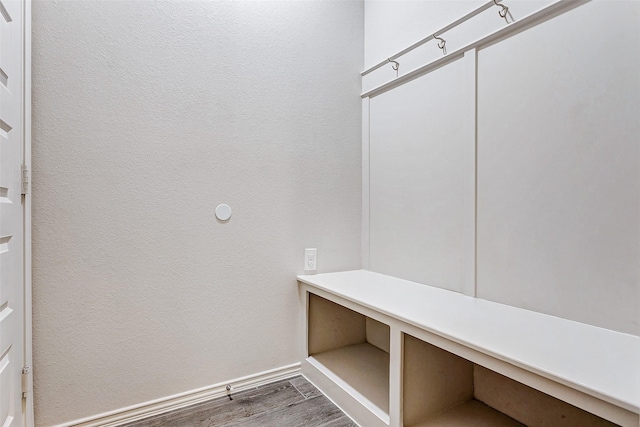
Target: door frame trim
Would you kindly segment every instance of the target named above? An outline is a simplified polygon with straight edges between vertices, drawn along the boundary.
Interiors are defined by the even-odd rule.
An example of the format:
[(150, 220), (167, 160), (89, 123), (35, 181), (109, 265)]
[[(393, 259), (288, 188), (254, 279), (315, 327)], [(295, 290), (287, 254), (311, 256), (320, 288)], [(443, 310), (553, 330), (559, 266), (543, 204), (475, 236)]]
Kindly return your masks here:
[[(32, 316), (32, 191), (30, 187), (23, 199), (23, 243), (24, 247), (23, 262), (24, 322), (23, 320), (24, 356), (23, 366), (30, 366), (33, 373)], [(32, 171), (31, 151), (32, 123), (31, 117), (32, 103), (31, 69), (32, 71), (31, 45), (32, 39), (31, 35), (32, 29), (32, 0), (23, 0), (22, 13), (23, 28), (22, 39), (23, 46), (22, 83), (22, 98), (23, 106), (22, 110), (23, 142), (23, 163), (29, 171)], [(32, 381), (32, 373), (29, 377), (28, 391), (23, 409), (24, 425), (28, 427), (34, 427), (34, 405)]]

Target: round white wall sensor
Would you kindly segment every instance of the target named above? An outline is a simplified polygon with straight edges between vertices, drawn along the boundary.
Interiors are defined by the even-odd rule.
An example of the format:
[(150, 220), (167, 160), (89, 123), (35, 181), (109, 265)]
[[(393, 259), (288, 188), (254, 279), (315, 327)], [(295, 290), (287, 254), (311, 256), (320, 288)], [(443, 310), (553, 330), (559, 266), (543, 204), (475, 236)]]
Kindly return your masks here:
[(232, 211), (229, 205), (225, 204), (221, 204), (217, 206), (215, 210), (215, 214), (218, 219), (222, 221), (226, 221), (231, 217)]

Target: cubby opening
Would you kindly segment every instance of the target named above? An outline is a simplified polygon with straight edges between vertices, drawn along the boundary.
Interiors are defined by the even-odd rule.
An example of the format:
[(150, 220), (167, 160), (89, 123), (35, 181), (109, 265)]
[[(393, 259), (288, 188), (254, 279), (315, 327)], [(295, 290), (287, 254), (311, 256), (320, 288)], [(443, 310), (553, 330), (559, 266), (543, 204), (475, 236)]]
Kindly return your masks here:
[(389, 416), (389, 359), (390, 331), (389, 326), (335, 303), (313, 294), (309, 294), (308, 327), (308, 357), (321, 365), (340, 379), (342, 383), (357, 393), (374, 412)]
[(404, 334), (403, 387), (403, 427), (474, 427), (491, 426), (499, 427), (532, 426), (583, 427), (617, 425), (583, 410), (467, 360), (409, 335)]

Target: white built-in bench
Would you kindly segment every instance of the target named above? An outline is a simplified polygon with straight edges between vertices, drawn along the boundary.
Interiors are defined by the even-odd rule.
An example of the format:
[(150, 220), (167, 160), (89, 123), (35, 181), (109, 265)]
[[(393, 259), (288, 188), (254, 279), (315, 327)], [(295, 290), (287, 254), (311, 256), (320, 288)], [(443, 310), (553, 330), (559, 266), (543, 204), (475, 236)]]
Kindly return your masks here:
[(467, 296), (457, 293), (363, 270), (298, 276), (305, 325), (303, 374), (363, 427), (456, 426), (577, 426), (608, 425), (639, 426), (640, 384), (640, 338), (630, 335)]

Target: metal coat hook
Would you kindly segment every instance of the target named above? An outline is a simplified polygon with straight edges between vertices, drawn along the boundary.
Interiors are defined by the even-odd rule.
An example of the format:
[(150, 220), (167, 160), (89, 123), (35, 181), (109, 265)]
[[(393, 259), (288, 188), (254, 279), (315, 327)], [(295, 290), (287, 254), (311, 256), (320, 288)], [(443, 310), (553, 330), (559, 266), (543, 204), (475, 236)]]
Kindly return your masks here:
[(396, 65), (392, 65), (392, 69), (396, 71), (396, 77), (398, 77), (399, 72), (399, 68), (400, 64), (396, 61), (392, 60), (389, 58), (388, 57), (388, 62), (395, 64)]
[(446, 40), (442, 39), (442, 38), (435, 35), (433, 35), (433, 38), (439, 41), (437, 45), (443, 52), (443, 56), (447, 54), (446, 47)]
[(511, 20), (511, 22), (515, 22), (510, 12), (508, 7), (502, 4), (497, 2), (497, 0), (493, 0), (493, 1), (496, 6), (500, 6), (502, 8), (498, 13), (500, 17), (504, 19), (507, 24), (509, 24), (509, 17)]

